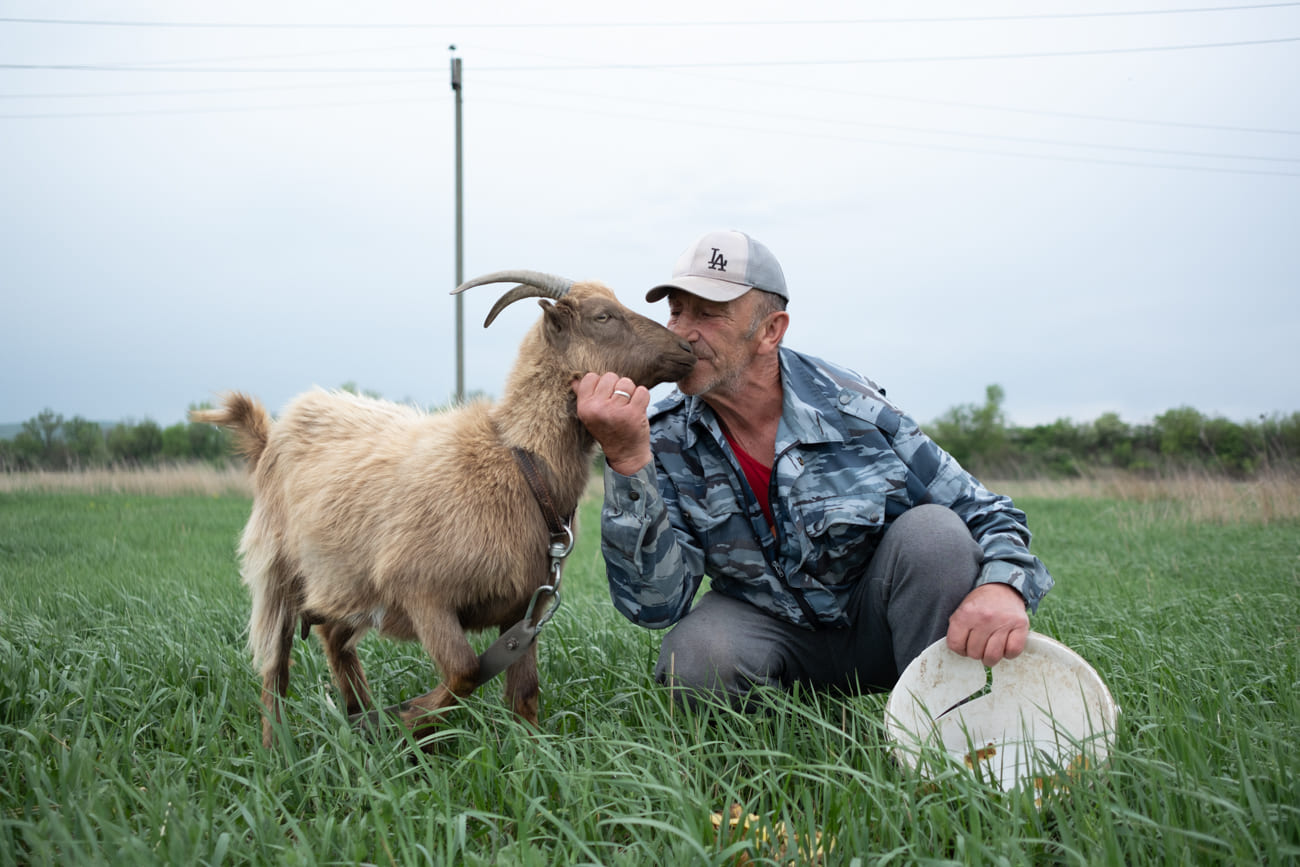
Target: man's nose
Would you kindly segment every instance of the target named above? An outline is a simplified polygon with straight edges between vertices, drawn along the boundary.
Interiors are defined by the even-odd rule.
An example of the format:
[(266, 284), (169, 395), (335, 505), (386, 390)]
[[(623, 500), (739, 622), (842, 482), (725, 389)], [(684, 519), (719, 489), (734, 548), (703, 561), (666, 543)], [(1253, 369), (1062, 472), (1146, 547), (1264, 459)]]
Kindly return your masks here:
[(694, 344), (699, 339), (699, 330), (693, 318), (683, 314), (679, 314), (667, 326), (670, 331), (690, 343)]

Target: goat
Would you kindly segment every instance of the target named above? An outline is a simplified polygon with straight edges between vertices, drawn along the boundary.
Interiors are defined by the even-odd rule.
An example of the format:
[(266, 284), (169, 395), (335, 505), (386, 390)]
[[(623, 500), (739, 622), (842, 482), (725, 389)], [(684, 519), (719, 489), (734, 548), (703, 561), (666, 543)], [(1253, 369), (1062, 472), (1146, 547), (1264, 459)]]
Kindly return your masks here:
[[(524, 618), (537, 589), (549, 583), (548, 526), (511, 449), (531, 452), (560, 515), (572, 515), (588, 479), (596, 442), (577, 418), (571, 381), (588, 371), (614, 371), (648, 387), (685, 376), (696, 362), (691, 346), (664, 327), (628, 309), (603, 285), (528, 271), (504, 271), (469, 280), (454, 292), (489, 283), (518, 282), (491, 308), (485, 328), (507, 304), (535, 296), (544, 313), (523, 340), (499, 402), (480, 400), (436, 414), (374, 399), (316, 389), (299, 395), (274, 422), (257, 400), (237, 392), (228, 393), (219, 409), (193, 411), (191, 419), (230, 428), (252, 474), (255, 502), (240, 541), (241, 575), (251, 594), (249, 645), (262, 678), (263, 744), (269, 747), (288, 683), (290, 653), (297, 624), (314, 625), (348, 715), (355, 717), (372, 706), (371, 692), (355, 649), (361, 637), (372, 628), (395, 639), (418, 640), (443, 675), (439, 686), (398, 709), (403, 722), (419, 735), (443, 709), (475, 691), (480, 664), (465, 634), (496, 626), (503, 632)], [(539, 692), (535, 643), (506, 669), (505, 698), (518, 716), (536, 726)]]

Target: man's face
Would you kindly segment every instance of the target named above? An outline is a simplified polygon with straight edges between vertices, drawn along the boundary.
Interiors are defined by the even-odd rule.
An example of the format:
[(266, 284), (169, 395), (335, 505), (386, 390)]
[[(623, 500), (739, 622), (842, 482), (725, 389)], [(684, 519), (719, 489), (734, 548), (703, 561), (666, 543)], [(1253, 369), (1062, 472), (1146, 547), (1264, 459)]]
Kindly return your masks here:
[(669, 317), (665, 327), (691, 344), (697, 357), (697, 363), (689, 374), (677, 382), (677, 387), (685, 394), (707, 396), (712, 393), (727, 394), (737, 387), (754, 356), (758, 340), (752, 332), (752, 310), (755, 293), (749, 292), (730, 302), (713, 302), (679, 290), (671, 290), (668, 296)]

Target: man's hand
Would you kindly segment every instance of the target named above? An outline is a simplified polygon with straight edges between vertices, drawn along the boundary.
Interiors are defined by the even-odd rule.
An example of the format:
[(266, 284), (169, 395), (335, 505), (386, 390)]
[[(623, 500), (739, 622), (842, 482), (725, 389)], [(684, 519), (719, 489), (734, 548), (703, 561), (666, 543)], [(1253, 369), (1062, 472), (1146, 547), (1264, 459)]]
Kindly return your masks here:
[(986, 666), (992, 666), (1004, 658), (1014, 658), (1023, 651), (1028, 637), (1029, 625), (1024, 600), (1015, 588), (1006, 584), (991, 583), (978, 586), (969, 593), (950, 618), (946, 639), (948, 647), (960, 655), (981, 660)]
[(632, 475), (652, 461), (653, 457), (650, 446), (647, 410), (650, 399), (649, 390), (613, 373), (588, 373), (580, 379), (574, 380), (571, 386), (576, 396), (576, 414), (600, 445), (611, 468), (624, 475)]

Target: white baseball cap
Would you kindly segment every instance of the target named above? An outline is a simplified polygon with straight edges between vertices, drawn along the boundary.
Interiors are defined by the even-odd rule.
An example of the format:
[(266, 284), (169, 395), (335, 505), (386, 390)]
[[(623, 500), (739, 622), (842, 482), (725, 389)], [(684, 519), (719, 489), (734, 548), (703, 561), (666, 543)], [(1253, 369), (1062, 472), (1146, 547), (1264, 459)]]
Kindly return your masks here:
[(743, 232), (733, 231), (710, 231), (683, 252), (677, 260), (670, 280), (649, 290), (645, 300), (652, 302), (662, 299), (671, 289), (679, 289), (712, 301), (723, 302), (734, 300), (753, 288), (789, 298), (782, 269), (769, 249)]

